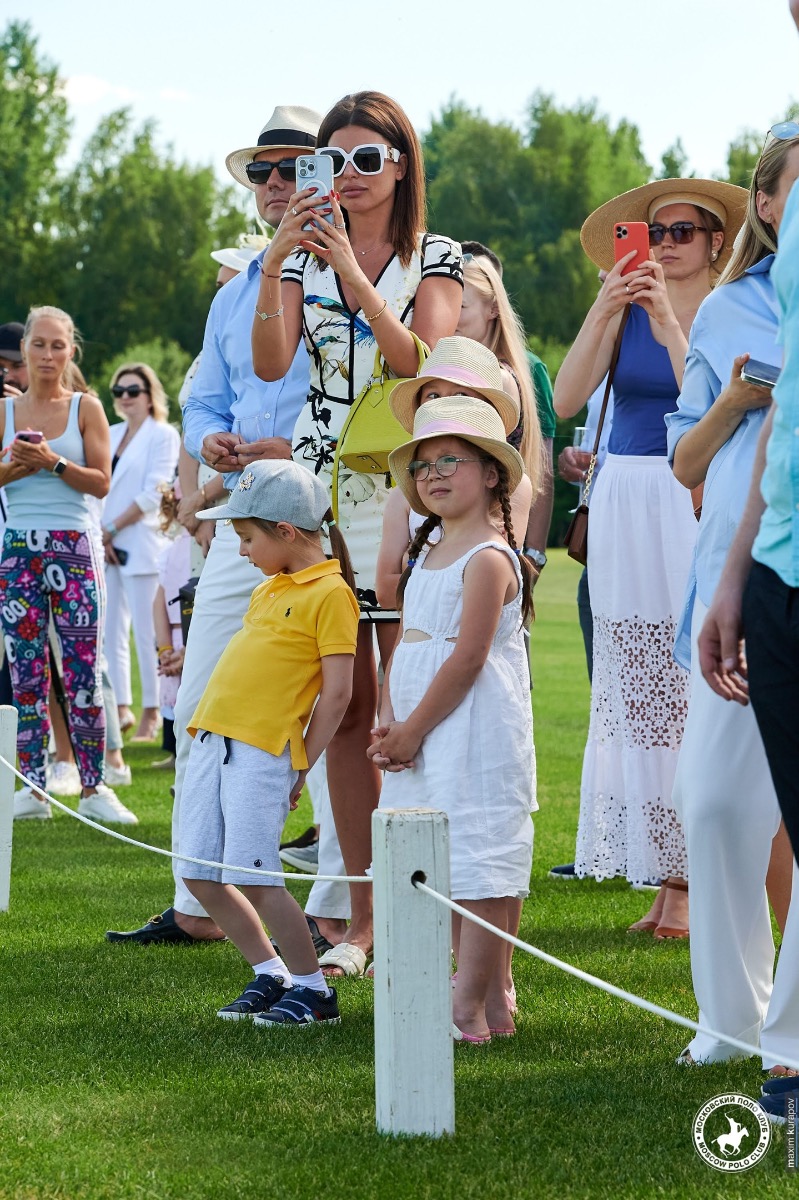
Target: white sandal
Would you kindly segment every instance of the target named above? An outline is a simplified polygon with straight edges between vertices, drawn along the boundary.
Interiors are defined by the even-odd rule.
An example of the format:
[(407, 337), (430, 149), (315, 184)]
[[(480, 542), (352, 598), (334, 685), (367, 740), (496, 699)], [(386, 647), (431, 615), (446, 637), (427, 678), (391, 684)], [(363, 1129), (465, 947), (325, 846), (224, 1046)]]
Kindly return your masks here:
[(367, 954), (359, 947), (344, 941), (336, 945), (322, 955), (318, 960), (320, 968), (330, 967), (341, 969), (343, 977), (363, 978), (367, 960)]

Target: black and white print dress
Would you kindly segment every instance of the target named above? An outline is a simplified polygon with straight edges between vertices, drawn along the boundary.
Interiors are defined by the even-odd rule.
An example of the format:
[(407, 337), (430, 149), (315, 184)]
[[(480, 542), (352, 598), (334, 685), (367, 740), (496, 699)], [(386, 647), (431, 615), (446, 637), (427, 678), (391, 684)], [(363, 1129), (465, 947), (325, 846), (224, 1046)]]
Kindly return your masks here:
[[(309, 398), (294, 427), (293, 458), (315, 472), (332, 488), (332, 466), (336, 442), (350, 407), (372, 375), (377, 342), (361, 310), (352, 312), (345, 302), (338, 275), (329, 267), (324, 268), (309, 251), (298, 251), (284, 263), (283, 280), (298, 283), (304, 289), (303, 332), (311, 363)], [(354, 568), (362, 619), (393, 619), (396, 614), (379, 609), (375, 592), (376, 565), (382, 532), (383, 512), (389, 493), (388, 481), (381, 476), (354, 473), (344, 468), (339, 473), (339, 526), (346, 539)], [(424, 278), (440, 276), (463, 282), (461, 245), (441, 235), (422, 234), (408, 267), (404, 268), (395, 253), (388, 261), (373, 284), (393, 312), (406, 327), (412, 323), (416, 291)]]

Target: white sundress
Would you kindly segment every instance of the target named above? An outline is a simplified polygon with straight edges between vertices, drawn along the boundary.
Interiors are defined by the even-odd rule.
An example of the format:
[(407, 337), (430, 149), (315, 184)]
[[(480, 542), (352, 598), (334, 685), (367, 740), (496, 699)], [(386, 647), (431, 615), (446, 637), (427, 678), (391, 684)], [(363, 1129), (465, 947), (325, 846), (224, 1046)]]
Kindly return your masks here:
[(456, 900), (527, 896), (532, 863), (533, 826), (530, 814), (536, 810), (536, 771), (528, 671), (521, 624), (521, 574), (517, 558), (506, 544), (490, 541), (478, 544), (449, 566), (439, 569), (425, 568), (423, 556), (409, 578), (404, 598), (403, 627), (429, 633), (429, 640), (397, 642), (391, 666), (390, 693), (395, 719), (405, 720), (423, 697), (436, 674), (454, 650), (462, 616), (464, 571), (472, 556), (490, 547), (511, 556), (520, 585), (516, 597), (504, 606), (485, 664), (471, 689), (458, 706), (426, 736), (411, 770), (386, 774), (380, 800), (380, 808), (432, 808), (445, 811), (449, 817), (451, 894)]

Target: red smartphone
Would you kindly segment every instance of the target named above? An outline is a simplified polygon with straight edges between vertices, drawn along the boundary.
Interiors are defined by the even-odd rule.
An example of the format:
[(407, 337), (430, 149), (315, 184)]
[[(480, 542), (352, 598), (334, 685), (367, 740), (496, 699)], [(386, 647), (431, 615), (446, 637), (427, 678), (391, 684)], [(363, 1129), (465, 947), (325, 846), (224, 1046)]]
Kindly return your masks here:
[(21, 440), (33, 444), (39, 444), (43, 439), (43, 432), (32, 430), (21, 430), (16, 435), (16, 440)]
[(640, 221), (620, 222), (614, 225), (614, 249), (616, 262), (632, 251), (636, 250), (636, 257), (627, 264), (622, 272), (623, 277), (639, 267), (641, 263), (649, 260), (649, 232), (648, 223)]

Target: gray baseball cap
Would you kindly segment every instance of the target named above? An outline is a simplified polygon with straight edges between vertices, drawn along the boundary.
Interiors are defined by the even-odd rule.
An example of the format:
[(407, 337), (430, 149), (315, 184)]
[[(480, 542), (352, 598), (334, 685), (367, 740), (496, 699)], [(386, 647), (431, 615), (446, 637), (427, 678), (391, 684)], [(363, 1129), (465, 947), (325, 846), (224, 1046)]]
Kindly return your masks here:
[(304, 530), (318, 530), (330, 506), (330, 499), (326, 487), (310, 470), (290, 460), (256, 460), (243, 471), (226, 504), (195, 513), (198, 519), (241, 519), (254, 518), (276, 522), (282, 521)]

